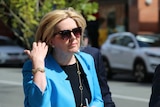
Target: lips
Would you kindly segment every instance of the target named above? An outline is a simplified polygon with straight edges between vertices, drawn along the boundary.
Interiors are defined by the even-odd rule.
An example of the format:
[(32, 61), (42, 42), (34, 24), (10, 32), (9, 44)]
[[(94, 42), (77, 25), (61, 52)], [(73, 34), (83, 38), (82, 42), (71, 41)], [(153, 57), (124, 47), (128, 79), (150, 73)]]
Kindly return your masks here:
[(77, 43), (72, 43), (68, 46), (77, 46), (79, 44)]

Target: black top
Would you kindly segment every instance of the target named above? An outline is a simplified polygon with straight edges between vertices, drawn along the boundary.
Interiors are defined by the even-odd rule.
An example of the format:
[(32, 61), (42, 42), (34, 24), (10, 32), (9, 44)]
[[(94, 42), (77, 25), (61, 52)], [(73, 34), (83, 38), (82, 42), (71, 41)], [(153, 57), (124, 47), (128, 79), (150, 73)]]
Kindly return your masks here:
[[(71, 84), (72, 89), (74, 94), (76, 105), (76, 107), (80, 107), (81, 99), (81, 92), (79, 88), (79, 80), (77, 72), (78, 71), (76, 62), (75, 64), (66, 66), (61, 66), (62, 68), (68, 76), (66, 79), (67, 80), (69, 80)], [(83, 70), (80, 64), (78, 62), (79, 66), (79, 70), (80, 68), (82, 82), (83, 88), (83, 103), (85, 107), (86, 105), (85, 98), (89, 99), (88, 100), (88, 103), (90, 103), (91, 99), (91, 94), (90, 90), (86, 76), (86, 75)]]

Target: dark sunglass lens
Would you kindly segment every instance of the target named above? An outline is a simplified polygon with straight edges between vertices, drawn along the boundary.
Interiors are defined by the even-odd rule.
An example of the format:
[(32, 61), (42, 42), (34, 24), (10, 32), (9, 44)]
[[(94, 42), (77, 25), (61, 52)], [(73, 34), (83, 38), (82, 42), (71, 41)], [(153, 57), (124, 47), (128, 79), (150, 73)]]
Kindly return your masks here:
[(76, 37), (79, 36), (81, 36), (81, 33), (82, 31), (80, 27), (73, 29), (72, 31)]
[(63, 30), (65, 31), (61, 31), (60, 33), (63, 39), (66, 38), (70, 38), (71, 36), (71, 31), (67, 30)]

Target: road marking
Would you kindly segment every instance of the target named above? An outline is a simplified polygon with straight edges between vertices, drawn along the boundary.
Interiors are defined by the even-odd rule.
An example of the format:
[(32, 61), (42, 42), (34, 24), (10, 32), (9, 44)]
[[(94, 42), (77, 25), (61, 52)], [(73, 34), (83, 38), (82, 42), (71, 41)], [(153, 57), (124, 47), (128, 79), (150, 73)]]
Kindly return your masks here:
[(0, 80), (0, 83), (3, 84), (15, 85), (22, 86), (22, 83), (21, 82), (17, 82), (11, 81)]
[(112, 94), (112, 97), (117, 98), (128, 100), (131, 100), (143, 102), (147, 102), (148, 104), (149, 100), (150, 99), (147, 99), (135, 97), (126, 96), (122, 95)]
[[(112, 94), (112, 97), (126, 100), (131, 100), (143, 102), (147, 102), (148, 104), (149, 100), (149, 99), (140, 98), (136, 97), (126, 96), (122, 95)], [(11, 81), (0, 80), (1, 85), (2, 84), (15, 85), (22, 86), (22, 83), (21, 82), (17, 82)]]

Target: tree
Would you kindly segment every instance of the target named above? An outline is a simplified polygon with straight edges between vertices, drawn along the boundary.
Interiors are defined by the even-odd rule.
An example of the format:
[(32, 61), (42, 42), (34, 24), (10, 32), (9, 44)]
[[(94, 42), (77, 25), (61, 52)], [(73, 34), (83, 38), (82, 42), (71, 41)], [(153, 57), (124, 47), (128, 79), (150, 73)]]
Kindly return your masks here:
[(22, 41), (27, 48), (31, 48), (31, 44), (34, 38), (33, 38), (36, 29), (42, 16), (48, 12), (55, 9), (68, 7), (72, 7), (76, 9), (77, 11), (81, 12), (85, 16), (88, 21), (91, 20), (95, 20), (95, 18), (92, 14), (97, 13), (98, 9), (98, 3), (94, 2), (89, 2), (89, 0), (0, 0), (0, 19), (7, 25), (5, 26), (9, 26), (12, 31), (13, 31), (14, 35)]

